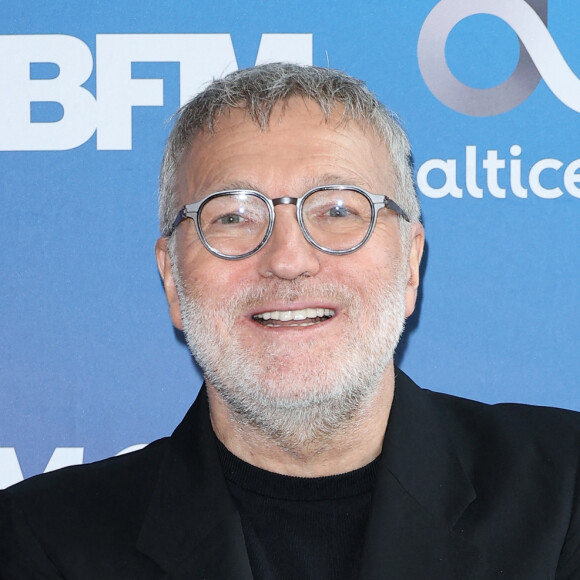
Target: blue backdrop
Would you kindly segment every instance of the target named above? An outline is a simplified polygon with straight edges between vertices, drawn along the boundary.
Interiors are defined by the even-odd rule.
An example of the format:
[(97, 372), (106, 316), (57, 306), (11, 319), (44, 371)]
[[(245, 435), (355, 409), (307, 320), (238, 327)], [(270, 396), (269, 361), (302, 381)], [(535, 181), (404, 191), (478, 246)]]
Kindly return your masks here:
[(422, 386), (489, 402), (516, 401), (580, 409), (578, 381), (580, 150), (580, 43), (580, 13), (574, 1), (551, 0), (416, 0), (406, 3), (381, 0), (361, 2), (306, 0), (276, 3), (264, 1), (88, 2), (21, 0), (0, 3), (0, 258), (4, 277), (0, 289), (0, 488), (46, 469), (99, 459), (170, 433), (195, 398), (201, 377), (181, 339), (172, 329), (152, 250), (157, 236), (156, 187), (159, 163), (172, 112), (204, 83), (231, 70), (270, 60), (290, 60), (342, 69), (365, 80), (383, 102), (399, 113), (412, 141), (427, 238), (420, 304), (397, 355), (400, 365)]

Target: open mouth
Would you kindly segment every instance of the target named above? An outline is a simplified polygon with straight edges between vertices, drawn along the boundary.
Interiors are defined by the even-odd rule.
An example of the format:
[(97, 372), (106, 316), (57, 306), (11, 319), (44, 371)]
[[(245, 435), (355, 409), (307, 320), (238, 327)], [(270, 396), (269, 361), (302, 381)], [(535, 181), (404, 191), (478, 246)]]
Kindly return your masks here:
[(272, 327), (286, 327), (311, 326), (325, 321), (333, 317), (335, 314), (334, 310), (326, 308), (305, 308), (307, 309), (294, 310), (272, 311), (260, 313), (253, 316), (253, 320), (265, 326)]

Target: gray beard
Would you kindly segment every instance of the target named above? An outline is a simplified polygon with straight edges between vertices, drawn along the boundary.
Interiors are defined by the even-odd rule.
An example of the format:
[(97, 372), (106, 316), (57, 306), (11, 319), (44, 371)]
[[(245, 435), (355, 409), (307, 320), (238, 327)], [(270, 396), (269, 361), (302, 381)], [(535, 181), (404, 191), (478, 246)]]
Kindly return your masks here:
[[(214, 387), (238, 423), (253, 428), (288, 452), (297, 452), (307, 447), (321, 449), (337, 434), (355, 429), (375, 398), (385, 371), (391, 361), (405, 323), (405, 268), (397, 267), (397, 279), (390, 285), (368, 281), (365, 291), (369, 299), (365, 304), (362, 296), (346, 286), (332, 283), (318, 283), (310, 279), (270, 282), (262, 287), (242, 288), (224, 301), (217, 302), (197, 291), (186, 289), (175, 266), (173, 274), (178, 292), (185, 337), (192, 354), (203, 370), (206, 380)], [(304, 341), (299, 344), (286, 345), (278, 341), (262, 352), (252, 351), (241, 345), (234, 324), (239, 315), (266, 299), (291, 302), (305, 296), (333, 299), (343, 307), (348, 323), (336, 342), (321, 349), (320, 341)]]

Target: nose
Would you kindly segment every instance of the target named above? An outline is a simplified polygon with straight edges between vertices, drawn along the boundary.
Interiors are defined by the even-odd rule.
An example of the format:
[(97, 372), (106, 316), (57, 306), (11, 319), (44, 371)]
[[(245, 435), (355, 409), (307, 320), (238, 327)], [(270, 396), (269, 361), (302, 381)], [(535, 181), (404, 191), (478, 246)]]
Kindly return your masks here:
[(291, 205), (278, 205), (275, 210), (276, 214), (274, 227), (270, 238), (267, 243), (256, 256), (259, 261), (259, 270), (261, 275), (265, 277), (275, 277), (287, 280), (292, 280), (304, 276), (315, 276), (320, 269), (320, 262), (321, 252), (312, 246), (303, 235), (296, 217), (296, 207)]

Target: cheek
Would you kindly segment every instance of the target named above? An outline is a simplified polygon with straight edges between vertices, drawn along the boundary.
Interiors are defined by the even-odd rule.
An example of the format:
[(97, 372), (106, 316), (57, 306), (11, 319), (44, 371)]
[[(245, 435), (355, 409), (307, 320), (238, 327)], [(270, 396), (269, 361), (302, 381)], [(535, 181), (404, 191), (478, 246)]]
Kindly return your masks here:
[(235, 293), (237, 289), (245, 285), (248, 281), (251, 268), (241, 262), (231, 262), (209, 255), (198, 254), (192, 257), (183, 265), (182, 278), (186, 286), (191, 293), (202, 297), (211, 302), (217, 303)]
[(360, 250), (349, 256), (349, 262), (345, 269), (350, 279), (364, 291), (367, 286), (379, 286), (391, 284), (396, 280), (401, 267), (402, 259), (400, 245), (393, 242), (390, 236), (380, 235), (374, 235), (381, 232), (375, 232), (370, 241)]

